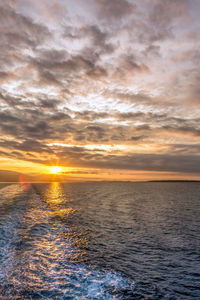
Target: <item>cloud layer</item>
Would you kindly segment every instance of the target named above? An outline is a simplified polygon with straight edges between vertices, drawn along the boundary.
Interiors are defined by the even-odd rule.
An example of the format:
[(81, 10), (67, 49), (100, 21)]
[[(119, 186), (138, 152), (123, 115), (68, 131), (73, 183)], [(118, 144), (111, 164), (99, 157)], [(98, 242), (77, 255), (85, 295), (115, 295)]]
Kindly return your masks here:
[(61, 0), (43, 1), (23, 0), (7, 2), (0, 0), (0, 84), (0, 156), (4, 157), (39, 163), (47, 165), (55, 161), (65, 166), (91, 168), (135, 170), (192, 173), (200, 173), (200, 112), (199, 64), (200, 50), (200, 4), (198, 0), (147, 0), (83, 1)]

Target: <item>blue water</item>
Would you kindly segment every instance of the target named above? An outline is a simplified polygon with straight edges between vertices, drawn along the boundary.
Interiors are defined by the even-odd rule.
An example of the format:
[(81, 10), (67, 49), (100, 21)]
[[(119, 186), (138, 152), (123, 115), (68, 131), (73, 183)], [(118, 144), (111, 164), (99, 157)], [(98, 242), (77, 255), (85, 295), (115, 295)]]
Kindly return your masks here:
[(0, 299), (200, 299), (200, 183), (121, 183), (65, 183), (33, 184), (27, 191), (19, 184), (0, 184)]

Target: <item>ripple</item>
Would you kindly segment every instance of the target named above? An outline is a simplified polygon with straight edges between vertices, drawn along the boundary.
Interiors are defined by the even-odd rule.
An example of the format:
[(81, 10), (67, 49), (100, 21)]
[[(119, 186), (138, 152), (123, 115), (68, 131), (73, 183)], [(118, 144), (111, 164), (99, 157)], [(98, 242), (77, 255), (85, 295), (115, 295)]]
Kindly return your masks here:
[(0, 288), (3, 294), (3, 299), (137, 299), (199, 299), (199, 251), (200, 205), (199, 201), (200, 185), (187, 183), (187, 188), (185, 184), (161, 183), (82, 183), (64, 184), (54, 183), (52, 184), (35, 184), (32, 190), (23, 191), (20, 186), (16, 185), (6, 186), (0, 189), (2, 199), (0, 215)]
[[(72, 233), (71, 229), (61, 222), (53, 217), (53, 213), (40, 198), (32, 189), (26, 195), (21, 210), (13, 208), (1, 221), (1, 238), (0, 251), (1, 257), (0, 286), (3, 299), (43, 299), (111, 299), (120, 299), (124, 289), (129, 290), (129, 294), (132, 293), (134, 286), (133, 282), (119, 272), (104, 270), (100, 270), (94, 267), (87, 266), (82, 263), (77, 263), (80, 259), (82, 252), (77, 246), (87, 242), (78, 234)], [(73, 213), (73, 210), (64, 210), (68, 214)], [(59, 210), (57, 207), (54, 214), (58, 215)], [(21, 198), (24, 192), (21, 191)]]

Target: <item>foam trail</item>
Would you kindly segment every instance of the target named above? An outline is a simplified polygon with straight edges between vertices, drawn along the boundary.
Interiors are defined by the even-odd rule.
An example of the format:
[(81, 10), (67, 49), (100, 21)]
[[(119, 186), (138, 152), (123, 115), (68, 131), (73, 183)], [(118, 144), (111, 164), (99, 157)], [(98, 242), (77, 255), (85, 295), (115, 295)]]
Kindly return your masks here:
[(0, 270), (0, 276), (2, 295), (5, 299), (13, 299), (13, 297), (21, 297), (24, 299), (31, 299), (31, 297), (41, 299), (72, 299), (111, 299), (120, 299), (121, 295), (125, 289), (133, 290), (133, 283), (131, 283), (120, 273), (104, 270), (98, 270), (80, 263), (71, 263), (72, 258), (76, 257), (77, 253), (73, 238), (70, 233), (70, 229), (56, 219), (52, 210), (48, 209), (45, 203), (40, 200), (40, 198), (33, 189), (25, 192), (14, 186), (11, 188), (16, 189), (16, 193), (11, 193), (15, 199), (21, 200), (15, 202), (13, 209), (1, 220), (1, 228), (4, 232), (3, 243), (0, 247), (1, 253)]

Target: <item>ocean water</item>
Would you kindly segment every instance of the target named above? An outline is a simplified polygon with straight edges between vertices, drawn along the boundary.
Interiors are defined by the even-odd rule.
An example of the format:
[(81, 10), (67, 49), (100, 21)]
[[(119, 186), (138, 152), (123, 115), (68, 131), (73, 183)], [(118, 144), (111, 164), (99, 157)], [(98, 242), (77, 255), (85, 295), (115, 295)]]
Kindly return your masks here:
[(200, 183), (158, 183), (153, 182), (145, 183), (102, 183), (55, 183), (41, 183), (24, 186), (17, 184), (0, 184), (0, 299), (174, 299), (200, 299)]

